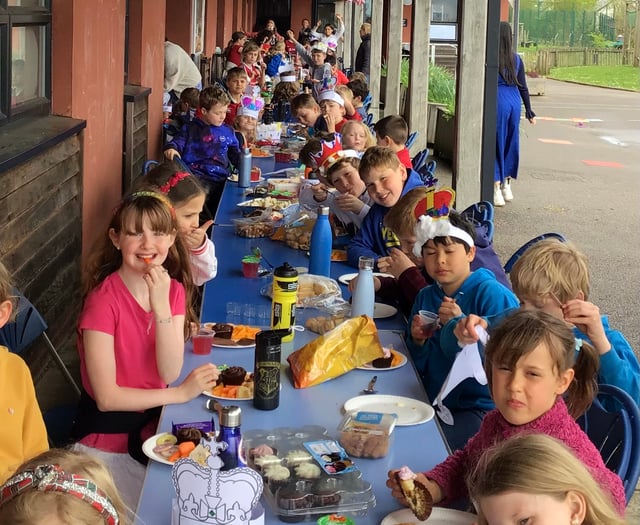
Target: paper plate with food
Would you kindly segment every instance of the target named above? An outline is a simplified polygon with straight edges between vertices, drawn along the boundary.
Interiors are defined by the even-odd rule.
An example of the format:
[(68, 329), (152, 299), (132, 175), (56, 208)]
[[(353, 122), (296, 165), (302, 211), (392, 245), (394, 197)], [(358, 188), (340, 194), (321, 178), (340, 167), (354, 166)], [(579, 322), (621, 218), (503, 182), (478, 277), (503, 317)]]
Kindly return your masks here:
[(391, 347), (384, 347), (383, 350), (385, 355), (370, 362), (358, 367), (359, 369), (366, 370), (379, 370), (383, 371), (388, 370), (393, 370), (404, 366), (407, 362), (407, 357)]
[(212, 346), (218, 348), (233, 348), (238, 349), (251, 348), (255, 346), (255, 337), (257, 333), (261, 331), (261, 328), (254, 327), (246, 325), (236, 325), (229, 323), (204, 323), (204, 327), (215, 331)]
[(229, 367), (225, 365), (219, 366), (220, 374), (218, 383), (213, 389), (203, 391), (203, 394), (209, 397), (222, 400), (249, 400), (253, 399), (254, 387), (253, 374), (247, 372), (244, 368), (237, 366)]
[(173, 431), (160, 433), (150, 437), (142, 443), (142, 451), (148, 458), (163, 464), (172, 465), (179, 459), (188, 457), (205, 466), (207, 456), (211, 454), (205, 447), (200, 444), (202, 440), (206, 441), (213, 439), (215, 435), (211, 421), (202, 422), (174, 425)]

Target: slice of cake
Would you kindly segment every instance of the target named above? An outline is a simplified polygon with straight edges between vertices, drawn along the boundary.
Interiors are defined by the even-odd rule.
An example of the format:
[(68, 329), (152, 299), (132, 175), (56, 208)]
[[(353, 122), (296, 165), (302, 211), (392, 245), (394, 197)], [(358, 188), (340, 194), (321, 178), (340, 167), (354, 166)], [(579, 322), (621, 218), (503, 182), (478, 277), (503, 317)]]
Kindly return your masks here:
[(408, 467), (404, 466), (397, 472), (396, 477), (403, 494), (410, 508), (416, 516), (418, 520), (422, 521), (427, 520), (432, 511), (433, 501), (430, 493), (426, 486), (416, 478), (416, 476)]

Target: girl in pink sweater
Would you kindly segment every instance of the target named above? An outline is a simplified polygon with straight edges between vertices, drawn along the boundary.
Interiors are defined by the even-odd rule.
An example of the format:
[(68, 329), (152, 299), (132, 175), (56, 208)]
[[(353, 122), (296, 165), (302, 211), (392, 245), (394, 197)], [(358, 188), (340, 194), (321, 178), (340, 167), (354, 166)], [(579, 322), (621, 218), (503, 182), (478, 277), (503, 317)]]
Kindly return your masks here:
[[(485, 349), (485, 369), (491, 394), (497, 408), (486, 415), (477, 434), (471, 438), (463, 449), (457, 451), (430, 471), (414, 475), (403, 468), (404, 475), (414, 477), (428, 489), (434, 503), (445, 503), (469, 496), (464, 476), (474, 467), (485, 450), (515, 435), (526, 433), (547, 434), (561, 441), (570, 448), (585, 465), (620, 514), (624, 515), (625, 497), (622, 482), (618, 476), (606, 468), (599, 452), (575, 421), (589, 406), (595, 396), (598, 356), (594, 348), (575, 339), (571, 330), (563, 321), (541, 311), (521, 311), (508, 318), (495, 329)], [(389, 472), (387, 483), (394, 497), (405, 503), (397, 481), (397, 469)]]

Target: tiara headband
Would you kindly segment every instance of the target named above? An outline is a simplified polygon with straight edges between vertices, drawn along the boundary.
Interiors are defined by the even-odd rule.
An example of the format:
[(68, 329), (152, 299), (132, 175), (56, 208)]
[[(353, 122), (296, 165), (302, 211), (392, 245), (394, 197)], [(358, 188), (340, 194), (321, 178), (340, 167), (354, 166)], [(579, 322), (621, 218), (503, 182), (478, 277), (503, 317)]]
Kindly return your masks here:
[(119, 525), (119, 517), (113, 504), (106, 494), (92, 481), (76, 475), (67, 473), (58, 465), (44, 464), (17, 474), (10, 478), (0, 489), (0, 507), (17, 496), (30, 490), (37, 490), (43, 492), (58, 492), (68, 494), (81, 500), (92, 506), (109, 525)]
[(176, 218), (175, 210), (172, 204), (165, 194), (152, 191), (139, 191), (130, 194), (123, 198), (113, 212), (114, 216), (121, 209), (126, 202), (130, 202), (140, 197), (151, 197), (156, 199), (160, 201), (167, 206), (171, 214), (174, 219)]
[(168, 194), (172, 188), (176, 186), (179, 182), (190, 175), (189, 173), (185, 172), (177, 172), (169, 178), (169, 179), (166, 183), (159, 187), (160, 192), (163, 194)]
[(443, 188), (436, 192), (432, 191), (428, 191), (426, 197), (417, 204), (414, 209), (414, 215), (417, 221), (414, 231), (416, 239), (413, 249), (413, 253), (416, 257), (420, 257), (422, 253), (422, 248), (427, 241), (439, 237), (452, 237), (463, 241), (470, 247), (475, 245), (473, 237), (463, 230), (451, 224), (448, 217), (450, 209), (455, 197), (455, 193), (453, 189), (449, 188)]

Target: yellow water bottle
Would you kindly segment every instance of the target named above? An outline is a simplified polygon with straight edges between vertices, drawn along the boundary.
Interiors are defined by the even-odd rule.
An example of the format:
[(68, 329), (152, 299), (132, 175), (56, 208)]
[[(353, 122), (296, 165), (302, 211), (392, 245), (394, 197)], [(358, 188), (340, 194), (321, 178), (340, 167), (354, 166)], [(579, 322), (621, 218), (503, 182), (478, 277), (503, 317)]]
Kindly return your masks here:
[(298, 272), (286, 262), (282, 266), (278, 267), (274, 270), (272, 297), (271, 329), (287, 329), (291, 331), (289, 335), (282, 337), (282, 342), (287, 342), (292, 341), (294, 336), (293, 329), (295, 322), (295, 312), (297, 299), (298, 279)]

